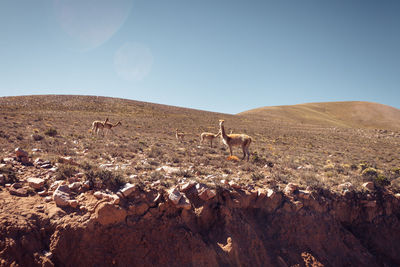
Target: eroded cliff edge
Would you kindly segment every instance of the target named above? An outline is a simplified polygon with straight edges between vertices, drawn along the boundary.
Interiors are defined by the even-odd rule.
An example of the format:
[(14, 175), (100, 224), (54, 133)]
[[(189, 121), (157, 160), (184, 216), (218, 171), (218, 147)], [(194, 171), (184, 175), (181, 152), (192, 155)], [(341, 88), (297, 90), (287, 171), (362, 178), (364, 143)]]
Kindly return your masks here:
[[(151, 266), (157, 265), (178, 266), (289, 266), (306, 266), (398, 266), (400, 262), (400, 249), (397, 245), (400, 238), (399, 197), (383, 189), (357, 193), (349, 191), (339, 194), (324, 190), (300, 190), (294, 185), (289, 185), (282, 191), (270, 188), (251, 190), (241, 188), (221, 187), (207, 193), (199, 184), (191, 183), (168, 191), (133, 187), (129, 195), (124, 196), (118, 204), (105, 198), (99, 201), (91, 192), (87, 192), (80, 201), (86, 204), (86, 208), (78, 210), (68, 207), (62, 209), (51, 203), (37, 205), (35, 197), (25, 198), (24, 205), (18, 205), (18, 197), (3, 198), (0, 229), (0, 258), (2, 266)], [(4, 190), (0, 194), (4, 196), (9, 193)]]

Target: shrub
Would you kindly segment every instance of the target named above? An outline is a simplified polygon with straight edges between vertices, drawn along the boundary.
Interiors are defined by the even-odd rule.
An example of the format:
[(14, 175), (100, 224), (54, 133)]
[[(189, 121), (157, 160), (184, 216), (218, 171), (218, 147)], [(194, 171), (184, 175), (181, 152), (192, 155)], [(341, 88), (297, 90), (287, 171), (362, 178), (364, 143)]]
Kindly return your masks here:
[(182, 177), (189, 178), (193, 176), (191, 172), (188, 170), (180, 170), (176, 172), (176, 174), (178, 177)]
[(250, 158), (251, 162), (262, 165), (266, 165), (268, 161), (267, 160), (265, 157), (261, 156), (256, 152), (254, 152), (251, 156)]
[(10, 167), (7, 166), (5, 167), (0, 168), (0, 182), (1, 184), (5, 184), (10, 183), (10, 184), (15, 183), (19, 181), (16, 176), (15, 173), (15, 171)]
[(91, 186), (93, 186), (98, 183), (101, 183), (101, 185), (113, 191), (117, 191), (120, 187), (126, 183), (126, 179), (121, 175), (107, 170), (101, 170), (93, 168), (92, 168), (85, 171), (85, 178), (89, 181)]
[(379, 174), (375, 179), (374, 181), (376, 185), (383, 187), (386, 186), (390, 185), (391, 183), (388, 179), (388, 178), (383, 175)]
[(378, 173), (376, 169), (370, 167), (365, 169), (364, 169), (361, 174), (362, 176), (367, 177), (377, 177)]
[(366, 163), (362, 163), (358, 165), (360, 166), (358, 167), (362, 170), (360, 171), (363, 171), (368, 168), (368, 165)]
[(52, 128), (50, 128), (46, 130), (44, 134), (52, 137), (56, 136), (58, 134), (56, 129)]
[(398, 167), (394, 168), (390, 171), (393, 172), (395, 174), (400, 175), (400, 168)]
[(36, 134), (32, 134), (31, 136), (34, 141), (38, 141), (43, 140), (44, 137), (42, 135)]
[(62, 165), (57, 169), (56, 176), (56, 180), (64, 180), (71, 177), (75, 174), (77, 173), (77, 171), (76, 167), (69, 165)]
[(252, 173), (251, 175), (251, 179), (254, 181), (258, 181), (261, 180), (265, 178), (265, 175), (264, 174), (260, 172), (261, 173), (254, 172), (256, 173)]

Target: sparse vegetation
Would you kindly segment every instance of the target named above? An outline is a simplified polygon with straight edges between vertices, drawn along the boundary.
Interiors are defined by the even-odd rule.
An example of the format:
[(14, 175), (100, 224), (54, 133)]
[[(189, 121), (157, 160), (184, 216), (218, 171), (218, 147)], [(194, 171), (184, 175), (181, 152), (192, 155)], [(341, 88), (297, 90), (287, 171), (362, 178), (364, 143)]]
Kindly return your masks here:
[(78, 172), (76, 167), (67, 164), (65, 165), (59, 165), (61, 166), (57, 169), (56, 176), (56, 180), (64, 180), (70, 178), (75, 174)]
[[(265, 180), (276, 181), (277, 187), (284, 187), (287, 182), (295, 182), (303, 186), (324, 187), (334, 190), (339, 183), (350, 182), (360, 191), (363, 182), (378, 179), (377, 184), (386, 184), (389, 180), (391, 190), (400, 192), (400, 184), (397, 180), (400, 175), (400, 158), (399, 133), (384, 132), (366, 128), (358, 129), (336, 126), (300, 124), (290, 119), (279, 121), (267, 115), (261, 118), (253, 115), (225, 115), (193, 110), (187, 110), (184, 117), (180, 108), (109, 98), (66, 96), (29, 96), (12, 98), (3, 106), (4, 97), (0, 99), (0, 143), (3, 150), (11, 153), (18, 146), (24, 146), (28, 152), (37, 147), (46, 158), (55, 159), (59, 156), (72, 156), (77, 162), (85, 162), (78, 167), (59, 164), (56, 179), (64, 179), (82, 171), (90, 181), (103, 180), (111, 187), (115, 187), (129, 174), (137, 175), (142, 183), (160, 179), (164, 185), (170, 185), (184, 178), (200, 181), (204, 183), (235, 177), (245, 180), (254, 187), (261, 186)], [(225, 119), (228, 132), (233, 129), (237, 132), (244, 132), (254, 139), (251, 145), (249, 162), (244, 162), (237, 157), (242, 155), (241, 148), (233, 147), (233, 157), (229, 157), (229, 150), (221, 142), (220, 138), (215, 139), (212, 148), (207, 145), (199, 146), (199, 135), (204, 131), (217, 132), (219, 119)], [(107, 117), (113, 122), (121, 121), (123, 126), (118, 128), (117, 134), (91, 136), (89, 131), (94, 120), (103, 120)], [(164, 165), (180, 168), (180, 172), (171, 174), (159, 173), (156, 169)], [(182, 144), (176, 141), (175, 129), (182, 129), (185, 133), (185, 140)], [(112, 165), (102, 174), (98, 168), (102, 164)], [(30, 126), (28, 135), (26, 125)]]
[(49, 128), (43, 133), (46, 135), (53, 137), (57, 135), (58, 133), (56, 129), (54, 128)]

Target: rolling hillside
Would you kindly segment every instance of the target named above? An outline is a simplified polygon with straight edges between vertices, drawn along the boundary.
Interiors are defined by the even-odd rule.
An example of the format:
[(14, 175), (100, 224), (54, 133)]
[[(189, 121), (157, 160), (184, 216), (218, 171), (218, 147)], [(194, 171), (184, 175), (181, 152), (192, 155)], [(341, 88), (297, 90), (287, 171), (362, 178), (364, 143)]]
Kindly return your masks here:
[(355, 101), (349, 102), (335, 102), (311, 103), (288, 106), (283, 106), (265, 107), (254, 109), (240, 113), (240, 115), (248, 115), (267, 118), (273, 120), (288, 122), (297, 122), (303, 124), (309, 124), (325, 126), (359, 128), (367, 128), (390, 129), (396, 130), (400, 129), (400, 110), (392, 107), (376, 103)]

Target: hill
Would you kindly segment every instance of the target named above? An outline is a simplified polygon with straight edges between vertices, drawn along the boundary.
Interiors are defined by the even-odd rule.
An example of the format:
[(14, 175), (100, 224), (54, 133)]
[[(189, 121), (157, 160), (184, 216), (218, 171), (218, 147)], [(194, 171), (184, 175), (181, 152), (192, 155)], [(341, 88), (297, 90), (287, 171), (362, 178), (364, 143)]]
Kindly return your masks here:
[[(400, 266), (400, 250), (397, 244), (400, 237), (400, 131), (370, 129), (354, 119), (343, 122), (348, 109), (332, 107), (327, 104), (309, 104), (296, 110), (283, 107), (272, 113), (230, 115), (115, 98), (91, 96), (46, 95), (44, 96), (0, 97), (0, 266), (275, 266)], [(224, 119), (227, 132), (244, 133), (252, 137), (249, 162), (229, 156), (229, 150), (217, 139), (212, 145), (200, 142), (200, 133), (204, 131), (218, 133), (218, 119)], [(91, 132), (92, 121), (107, 119), (116, 127), (98, 134)], [(176, 128), (185, 134), (183, 142), (175, 138)], [(382, 118), (385, 107), (370, 118)], [(233, 154), (241, 158), (241, 148), (234, 148)]]
[(268, 118), (274, 120), (304, 124), (310, 124), (324, 126), (358, 128), (387, 129), (397, 130), (400, 129), (400, 110), (392, 107), (376, 103), (353, 101), (347, 102), (337, 102), (311, 103), (287, 106), (262, 107), (239, 113), (241, 115), (248, 115)]

